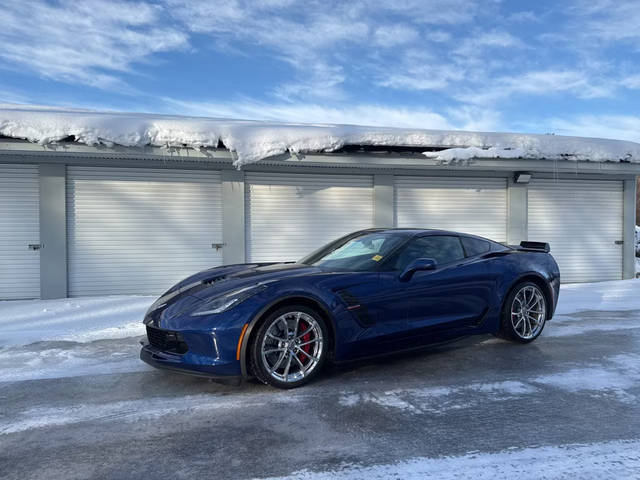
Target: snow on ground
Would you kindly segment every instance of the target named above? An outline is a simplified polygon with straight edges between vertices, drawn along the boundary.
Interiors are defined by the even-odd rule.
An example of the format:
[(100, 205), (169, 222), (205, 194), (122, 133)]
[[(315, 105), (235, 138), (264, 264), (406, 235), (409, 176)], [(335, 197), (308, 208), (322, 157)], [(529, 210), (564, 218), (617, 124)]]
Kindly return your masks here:
[(556, 312), (557, 315), (565, 315), (587, 310), (619, 311), (640, 309), (640, 279), (612, 281), (584, 284), (572, 284), (562, 285)]
[(119, 341), (102, 340), (84, 343), (68, 342), (39, 342), (28, 346), (0, 348), (0, 383), (33, 380), (123, 373), (147, 370), (148, 366), (139, 360), (140, 344), (131, 338), (126, 338)]
[(364, 480), (387, 479), (420, 480), (427, 478), (446, 480), (472, 478), (476, 480), (510, 479), (517, 478), (521, 480), (550, 478), (636, 478), (640, 467), (640, 441), (617, 441), (613, 442), (580, 445), (568, 445), (506, 450), (501, 452), (489, 454), (471, 453), (461, 456), (454, 456), (435, 458), (418, 458), (407, 461), (390, 464), (361, 467), (347, 465), (342, 468), (319, 473), (303, 470), (278, 479), (317, 480)]
[(396, 389), (376, 393), (356, 391), (344, 392), (338, 403), (343, 407), (355, 407), (365, 404), (373, 405), (418, 415), (445, 415), (453, 411), (477, 408), (488, 403), (503, 402), (518, 399), (526, 402), (533, 401), (545, 387), (559, 390), (569, 394), (581, 393), (594, 398), (604, 398), (630, 404), (637, 402), (637, 397), (634, 391), (640, 383), (640, 354), (622, 354), (611, 357), (600, 359), (598, 363), (590, 362), (580, 362), (579, 366), (571, 365), (563, 365), (566, 369), (539, 376), (494, 382), (473, 382), (459, 385)]
[[(138, 358), (139, 346), (135, 338), (144, 335), (142, 320), (145, 312), (155, 297), (145, 296), (107, 296), (54, 300), (0, 301), (0, 382), (16, 381), (138, 371), (148, 368)], [(618, 317), (626, 310), (640, 310), (640, 279), (587, 284), (562, 285), (556, 317), (545, 329), (544, 335), (554, 337), (582, 334), (591, 331), (616, 331), (626, 319)], [(416, 404), (394, 395), (364, 399), (345, 396), (343, 402), (367, 401), (375, 403), (411, 407)], [(509, 397), (508, 387), (536, 390), (535, 384), (517, 385), (494, 385), (491, 395)], [(593, 319), (583, 313), (590, 310), (600, 310), (612, 312), (605, 320), (598, 318)], [(447, 394), (455, 396), (461, 392), (429, 392), (423, 394), (430, 399)], [(435, 410), (436, 406), (418, 402), (418, 409)], [(627, 321), (629, 330), (640, 329), (640, 323)], [(498, 340), (485, 340), (479, 345), (486, 345)], [(617, 372), (606, 374), (615, 381)], [(575, 378), (579, 378), (582, 372), (577, 372)], [(554, 379), (550, 378), (547, 383), (554, 383)], [(472, 385), (464, 388), (476, 388)]]
[(12, 345), (25, 345), (40, 341), (64, 341), (89, 342), (94, 340), (137, 336), (144, 334), (142, 320), (147, 309), (156, 298), (149, 296), (105, 296), (68, 299), (46, 300), (0, 301), (0, 347)]
[(183, 395), (175, 397), (156, 397), (122, 401), (105, 404), (73, 404), (57, 407), (38, 407), (25, 410), (10, 418), (0, 419), (0, 436), (23, 431), (62, 425), (72, 425), (88, 421), (105, 422), (110, 423), (116, 419), (121, 422), (133, 422), (160, 417), (164, 415), (186, 412), (192, 413), (200, 411), (208, 412), (241, 408), (249, 408), (262, 405), (276, 401), (283, 404), (294, 403), (303, 399), (305, 395), (290, 396), (281, 392), (253, 395), (249, 400), (241, 395), (215, 395), (209, 394)]
[(105, 296), (73, 299), (13, 301), (0, 301), (0, 382), (6, 382), (140, 371), (149, 368), (138, 359), (139, 345), (133, 337), (144, 336), (143, 316), (146, 310), (156, 297), (144, 296)]
[(470, 132), (370, 127), (346, 125), (283, 123), (178, 116), (70, 110), (42, 107), (0, 105), (0, 135), (24, 139), (44, 145), (72, 136), (79, 142), (91, 145), (155, 146), (194, 147), (217, 147), (220, 141), (238, 156), (234, 165), (239, 167), (271, 156), (287, 153), (334, 151), (346, 145), (435, 147), (446, 149), (439, 152), (425, 152), (426, 156), (443, 161), (466, 160), (473, 158), (538, 158), (552, 160), (623, 161), (640, 162), (640, 144), (627, 141), (531, 134)]

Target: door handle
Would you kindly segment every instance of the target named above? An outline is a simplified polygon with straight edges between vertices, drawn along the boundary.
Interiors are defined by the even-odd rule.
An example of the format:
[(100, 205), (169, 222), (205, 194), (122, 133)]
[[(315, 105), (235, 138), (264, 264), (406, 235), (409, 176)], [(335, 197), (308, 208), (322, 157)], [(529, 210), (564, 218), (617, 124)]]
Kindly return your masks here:
[(623, 245), (624, 243), (624, 241), (622, 240), (617, 240), (613, 242), (617, 245)]
[(39, 249), (44, 248), (44, 244), (28, 244), (28, 249), (36, 251), (37, 250), (41, 250)]
[(212, 248), (215, 248), (216, 251), (218, 251), (226, 245), (226, 243), (212, 243)]

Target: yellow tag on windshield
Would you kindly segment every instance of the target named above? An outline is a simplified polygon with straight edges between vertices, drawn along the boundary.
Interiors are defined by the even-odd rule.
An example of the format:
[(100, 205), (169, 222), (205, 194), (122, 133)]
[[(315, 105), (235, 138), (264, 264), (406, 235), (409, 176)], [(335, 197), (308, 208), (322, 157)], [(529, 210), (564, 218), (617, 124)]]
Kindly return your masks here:
[(372, 257), (372, 260), (377, 262), (380, 261), (383, 257), (379, 255), (376, 255)]

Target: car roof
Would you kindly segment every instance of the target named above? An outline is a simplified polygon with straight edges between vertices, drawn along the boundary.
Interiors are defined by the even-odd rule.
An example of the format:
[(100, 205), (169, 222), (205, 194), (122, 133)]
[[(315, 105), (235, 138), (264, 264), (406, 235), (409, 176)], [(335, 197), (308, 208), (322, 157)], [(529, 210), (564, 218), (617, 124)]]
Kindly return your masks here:
[[(375, 228), (364, 230), (371, 232), (403, 232), (409, 235), (429, 234), (452, 235), (461, 235), (473, 237), (478, 237), (475, 235), (451, 231), (436, 229), (415, 228), (407, 227), (403, 227), (401, 228)], [(482, 236), (477, 238), (483, 238)]]

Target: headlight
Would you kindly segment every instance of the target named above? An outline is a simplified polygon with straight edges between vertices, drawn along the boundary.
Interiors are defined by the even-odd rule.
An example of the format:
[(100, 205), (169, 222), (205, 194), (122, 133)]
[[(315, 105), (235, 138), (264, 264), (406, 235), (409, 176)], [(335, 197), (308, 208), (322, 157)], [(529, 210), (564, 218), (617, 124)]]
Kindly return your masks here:
[(259, 285), (254, 285), (233, 291), (211, 300), (199, 307), (198, 311), (191, 314), (191, 316), (200, 316), (221, 313), (240, 303), (250, 297), (262, 291), (268, 287), (265, 285), (261, 284)]

